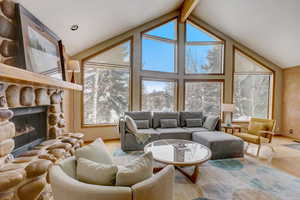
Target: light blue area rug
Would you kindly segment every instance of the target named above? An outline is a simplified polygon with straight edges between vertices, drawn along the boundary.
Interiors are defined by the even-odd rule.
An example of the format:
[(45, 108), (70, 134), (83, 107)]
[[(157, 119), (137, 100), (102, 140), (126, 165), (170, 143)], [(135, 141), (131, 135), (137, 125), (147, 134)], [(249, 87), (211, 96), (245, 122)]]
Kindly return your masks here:
[[(243, 159), (228, 159), (212, 161), (208, 162), (200, 166), (200, 176), (197, 183), (198, 189), (202, 192), (203, 196), (193, 200), (249, 200), (253, 199), (266, 200), (300, 200), (300, 179), (277, 169), (270, 167), (255, 160), (250, 160), (247, 158)], [(112, 154), (121, 162), (127, 162), (142, 154), (141, 152), (126, 153), (119, 149)], [(178, 181), (184, 177), (178, 174), (175, 181)]]

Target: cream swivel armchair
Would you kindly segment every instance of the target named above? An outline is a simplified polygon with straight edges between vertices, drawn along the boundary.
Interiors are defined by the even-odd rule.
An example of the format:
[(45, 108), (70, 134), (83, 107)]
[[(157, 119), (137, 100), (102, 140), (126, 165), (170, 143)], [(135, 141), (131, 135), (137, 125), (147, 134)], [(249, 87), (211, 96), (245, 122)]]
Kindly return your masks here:
[(76, 180), (75, 176), (75, 159), (76, 158), (72, 157), (65, 160), (58, 165), (52, 166), (49, 172), (50, 182), (55, 200), (173, 200), (174, 184), (174, 171), (175, 171), (173, 166), (168, 166), (150, 178), (146, 180), (136, 184), (130, 187), (108, 186), (103, 186), (87, 184)]

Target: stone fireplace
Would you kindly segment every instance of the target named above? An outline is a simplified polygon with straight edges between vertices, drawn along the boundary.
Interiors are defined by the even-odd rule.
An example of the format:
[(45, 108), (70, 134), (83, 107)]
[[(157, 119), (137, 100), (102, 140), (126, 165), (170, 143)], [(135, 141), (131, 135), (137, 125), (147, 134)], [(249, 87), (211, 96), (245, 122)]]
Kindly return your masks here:
[(14, 116), (11, 121), (15, 124), (16, 131), (14, 139), (15, 143), (15, 147), (12, 154), (16, 157), (25, 151), (31, 150), (42, 142), (47, 139), (48, 135), (47, 126), (47, 114), (48, 106), (40, 106), (36, 107), (13, 108), (10, 110), (14, 112)]

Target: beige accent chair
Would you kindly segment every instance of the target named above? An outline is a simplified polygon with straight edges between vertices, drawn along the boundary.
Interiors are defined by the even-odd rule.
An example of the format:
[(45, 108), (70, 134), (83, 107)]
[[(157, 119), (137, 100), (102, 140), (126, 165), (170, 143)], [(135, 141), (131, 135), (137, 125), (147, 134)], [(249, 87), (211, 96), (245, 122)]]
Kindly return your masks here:
[(150, 178), (146, 180), (136, 184), (131, 187), (109, 186), (103, 186), (87, 184), (76, 180), (75, 176), (75, 159), (76, 158), (72, 157), (67, 159), (63, 162), (50, 168), (49, 174), (51, 187), (52, 187), (53, 195), (55, 200), (173, 200), (174, 184), (174, 175), (175, 171), (173, 166), (167, 166), (162, 170), (154, 175)]
[(262, 145), (267, 144), (272, 150), (274, 153), (274, 148), (270, 145), (272, 141), (272, 138), (274, 134), (276, 125), (276, 121), (275, 120), (256, 118), (251, 118), (250, 121), (248, 128), (246, 132), (236, 133), (234, 133), (234, 135), (239, 137), (249, 144), (250, 143), (257, 144), (258, 146), (257, 157), (259, 156), (260, 150)]

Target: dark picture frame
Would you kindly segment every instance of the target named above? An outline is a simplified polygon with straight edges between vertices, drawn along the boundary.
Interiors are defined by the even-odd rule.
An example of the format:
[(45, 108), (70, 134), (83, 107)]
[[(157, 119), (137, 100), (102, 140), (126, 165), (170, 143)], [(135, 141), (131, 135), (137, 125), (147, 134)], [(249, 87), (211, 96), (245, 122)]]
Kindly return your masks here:
[(41, 74), (65, 81), (66, 80), (64, 59), (62, 42), (60, 38), (38, 19), (20, 4), (16, 4), (17, 23), (18, 43), (18, 50), (17, 63), (18, 67), (37, 73)]

